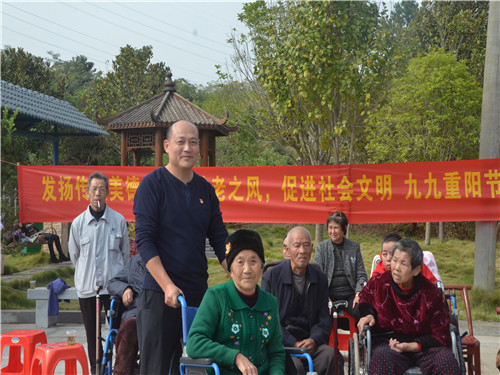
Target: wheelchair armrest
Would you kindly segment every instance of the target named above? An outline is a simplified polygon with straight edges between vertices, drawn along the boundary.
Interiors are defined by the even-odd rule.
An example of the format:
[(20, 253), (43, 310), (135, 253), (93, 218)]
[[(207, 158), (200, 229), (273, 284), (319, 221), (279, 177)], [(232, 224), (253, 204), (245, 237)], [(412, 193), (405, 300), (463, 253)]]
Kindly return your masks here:
[(184, 357), (180, 357), (179, 362), (179, 363), (187, 365), (193, 365), (206, 366), (210, 367), (211, 365), (215, 363), (215, 360), (211, 358), (196, 358)]
[(304, 354), (309, 353), (309, 349), (305, 347), (301, 348), (297, 347), (286, 347), (284, 348), (287, 354)]

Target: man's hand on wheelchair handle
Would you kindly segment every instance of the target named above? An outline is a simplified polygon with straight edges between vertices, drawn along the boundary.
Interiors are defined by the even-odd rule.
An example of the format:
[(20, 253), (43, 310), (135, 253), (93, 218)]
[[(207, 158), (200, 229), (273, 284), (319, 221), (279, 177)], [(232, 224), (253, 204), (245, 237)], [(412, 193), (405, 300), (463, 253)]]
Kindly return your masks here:
[(182, 290), (178, 288), (175, 284), (171, 282), (171, 283), (167, 284), (167, 285), (164, 290), (165, 296), (165, 304), (173, 308), (177, 308), (181, 306), (178, 300), (178, 296), (183, 294)]
[(236, 356), (235, 360), (235, 364), (243, 375), (258, 375), (258, 371), (251, 361), (242, 354), (238, 353)]
[(364, 333), (364, 326), (366, 325), (370, 325), (368, 326), (373, 327), (376, 321), (375, 320), (374, 316), (370, 314), (361, 318), (360, 319), (357, 326), (358, 327), (358, 331), (362, 334)]

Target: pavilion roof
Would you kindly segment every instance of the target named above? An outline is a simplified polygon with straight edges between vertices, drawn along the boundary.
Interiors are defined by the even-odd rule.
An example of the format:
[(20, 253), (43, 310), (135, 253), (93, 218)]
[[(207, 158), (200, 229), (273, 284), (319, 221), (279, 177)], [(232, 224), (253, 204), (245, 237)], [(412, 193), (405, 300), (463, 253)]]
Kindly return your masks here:
[(215, 117), (195, 105), (175, 92), (174, 84), (171, 78), (171, 74), (169, 71), (163, 92), (135, 106), (124, 111), (117, 115), (107, 119), (97, 119), (98, 123), (105, 126), (109, 130), (117, 131), (129, 129), (168, 127), (177, 121), (182, 120), (190, 121), (200, 129), (205, 129), (212, 130), (219, 136), (227, 136), (229, 132), (235, 129), (227, 126), (228, 115), (221, 119)]

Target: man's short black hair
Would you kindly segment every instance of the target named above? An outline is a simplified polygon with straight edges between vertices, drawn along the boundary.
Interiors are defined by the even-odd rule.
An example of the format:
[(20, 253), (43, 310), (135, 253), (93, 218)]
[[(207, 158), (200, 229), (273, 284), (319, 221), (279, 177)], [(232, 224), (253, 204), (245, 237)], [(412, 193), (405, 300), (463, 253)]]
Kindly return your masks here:
[(403, 238), (397, 233), (389, 233), (383, 238), (382, 243), (383, 244), (389, 242), (397, 242), (401, 240)]

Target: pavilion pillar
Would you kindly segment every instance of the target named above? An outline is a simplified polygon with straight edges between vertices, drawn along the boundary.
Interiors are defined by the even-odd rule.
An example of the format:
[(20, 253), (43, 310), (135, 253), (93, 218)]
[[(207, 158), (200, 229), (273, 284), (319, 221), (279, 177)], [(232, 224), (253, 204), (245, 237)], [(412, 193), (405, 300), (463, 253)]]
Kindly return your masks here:
[(208, 152), (209, 158), (209, 166), (211, 167), (215, 167), (216, 165), (216, 153), (215, 148), (216, 150), (215, 141), (215, 136), (212, 134), (210, 134), (209, 141), (209, 148)]
[(209, 146), (209, 135), (208, 131), (202, 130), (200, 133), (200, 148), (201, 162), (201, 166), (204, 167), (209, 166), (209, 160), (208, 156)]
[(133, 166), (140, 166), (140, 161), (142, 153), (142, 150), (140, 149), (134, 149), (133, 152)]
[(128, 166), (128, 161), (127, 152), (128, 154), (127, 145), (127, 136), (126, 131), (122, 131), (120, 134), (121, 144), (121, 166)]
[(163, 130), (160, 128), (156, 128), (155, 131), (155, 151), (154, 149), (155, 155), (155, 166), (159, 167), (164, 165), (163, 164), (163, 156), (164, 150), (163, 143), (164, 139), (163, 134)]

